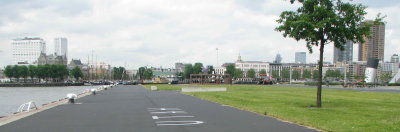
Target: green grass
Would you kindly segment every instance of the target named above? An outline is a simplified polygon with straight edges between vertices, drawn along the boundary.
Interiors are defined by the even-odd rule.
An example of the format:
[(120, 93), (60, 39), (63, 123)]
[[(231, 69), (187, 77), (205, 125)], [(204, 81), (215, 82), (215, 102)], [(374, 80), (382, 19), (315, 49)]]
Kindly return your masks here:
[[(326, 131), (332, 131), (343, 132), (348, 131), (369, 132), (396, 132), (400, 131), (400, 93), (365, 92), (342, 90), (323, 90), (323, 108), (318, 109), (310, 107), (315, 105), (316, 89), (308, 88), (300, 88), (282, 87), (270, 86), (248, 85), (225, 85), (211, 86), (201, 85), (201, 87), (228, 87), (228, 92), (220, 92), (186, 93), (193, 96), (204, 99), (236, 107), (245, 110), (267, 115), (299, 124), (309, 126)], [(180, 85), (158, 85), (158, 90), (178, 90), (182, 87), (187, 87)]]
[(185, 87), (182, 85), (173, 85), (162, 84), (158, 85), (142, 85), (147, 89), (150, 89), (151, 87), (152, 86), (157, 86), (157, 89), (160, 90), (181, 90), (181, 87)]

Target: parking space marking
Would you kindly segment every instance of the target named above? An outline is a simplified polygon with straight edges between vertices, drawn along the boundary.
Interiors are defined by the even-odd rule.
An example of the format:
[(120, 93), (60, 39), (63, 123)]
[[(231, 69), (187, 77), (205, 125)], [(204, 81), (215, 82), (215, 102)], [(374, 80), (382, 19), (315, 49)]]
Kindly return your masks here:
[(195, 116), (152, 116), (152, 118), (156, 120), (156, 119), (160, 119), (171, 118), (192, 118)]
[(149, 112), (152, 114), (171, 114), (184, 113), (188, 113), (184, 111), (163, 111), (161, 112)]
[(157, 126), (173, 126), (188, 125), (195, 125), (205, 123), (201, 121), (158, 121), (156, 122)]

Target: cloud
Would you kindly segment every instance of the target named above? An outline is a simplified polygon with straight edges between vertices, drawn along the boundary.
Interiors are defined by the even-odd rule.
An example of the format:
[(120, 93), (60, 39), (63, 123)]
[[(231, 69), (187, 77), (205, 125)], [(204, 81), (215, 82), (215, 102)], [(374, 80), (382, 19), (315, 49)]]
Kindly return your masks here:
[[(21, 0), (0, 2), (0, 8), (8, 11), (0, 13), (0, 46), (2, 51), (0, 55), (5, 56), (0, 58), (0, 67), (11, 63), (10, 43), (11, 39), (28, 36), (33, 37), (41, 37), (46, 40), (49, 54), (53, 51), (53, 37), (67, 37), (69, 42), (69, 59), (80, 59), (87, 63), (87, 58), (92, 55), (92, 51), (97, 60), (106, 62), (115, 66), (123, 66), (127, 64), (128, 68), (135, 68), (146, 65), (153, 66), (173, 67), (174, 62), (185, 62), (189, 63), (202, 62), (206, 65), (217, 65), (217, 53), (216, 48), (218, 48), (218, 64), (235, 61), (239, 52), (244, 60), (267, 61), (272, 62), (277, 52), (281, 54), (284, 62), (294, 62), (294, 52), (302, 51), (307, 52), (304, 41), (296, 41), (290, 38), (284, 38), (281, 33), (274, 30), (277, 25), (276, 20), (281, 12), (285, 10), (295, 10), (299, 5), (280, 0), (257, 0), (253, 1), (241, 0), (148, 0), (144, 1), (134, 0), (121, 0), (117, 1), (107, 0), (83, 0), (53, 1), (45, 2), (41, 0), (28, 1)], [(399, 51), (399, 33), (398, 16), (398, 2), (391, 4), (371, 7), (367, 10), (372, 14), (380, 12), (388, 15), (386, 56)], [(333, 47), (329, 45), (326, 49), (325, 54), (327, 62), (332, 60)], [(314, 53), (308, 55), (307, 62), (315, 62), (318, 57), (318, 50), (314, 48)]]

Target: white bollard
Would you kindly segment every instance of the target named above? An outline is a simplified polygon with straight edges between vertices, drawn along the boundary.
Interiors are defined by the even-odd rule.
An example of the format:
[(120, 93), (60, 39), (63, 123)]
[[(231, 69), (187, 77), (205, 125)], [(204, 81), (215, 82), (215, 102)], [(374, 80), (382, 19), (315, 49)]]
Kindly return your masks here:
[(96, 91), (98, 91), (94, 88), (93, 87), (90, 91), (92, 92), (92, 95), (96, 95)]
[(73, 104), (74, 102), (75, 104), (75, 100), (77, 97), (77, 95), (73, 93), (69, 93), (67, 94), (68, 102)]

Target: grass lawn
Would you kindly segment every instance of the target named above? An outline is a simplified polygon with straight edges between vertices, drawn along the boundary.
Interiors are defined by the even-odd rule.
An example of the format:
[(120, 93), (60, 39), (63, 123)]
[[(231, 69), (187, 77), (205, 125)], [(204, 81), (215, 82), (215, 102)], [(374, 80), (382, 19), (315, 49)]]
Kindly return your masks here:
[[(345, 131), (374, 132), (400, 132), (400, 93), (366, 92), (343, 90), (331, 90), (323, 89), (323, 108), (317, 109), (308, 107), (315, 105), (316, 89), (306, 88), (279, 87), (273, 86), (247, 85), (226, 85), (210, 86), (202, 85), (202, 87), (228, 87), (228, 92), (220, 92), (186, 93), (193, 96), (204, 99), (236, 107), (245, 110), (263, 114), (296, 123), (320, 129), (326, 131), (334, 131), (341, 132)], [(157, 85), (159, 90), (178, 90), (182, 87), (187, 87), (182, 85)]]

